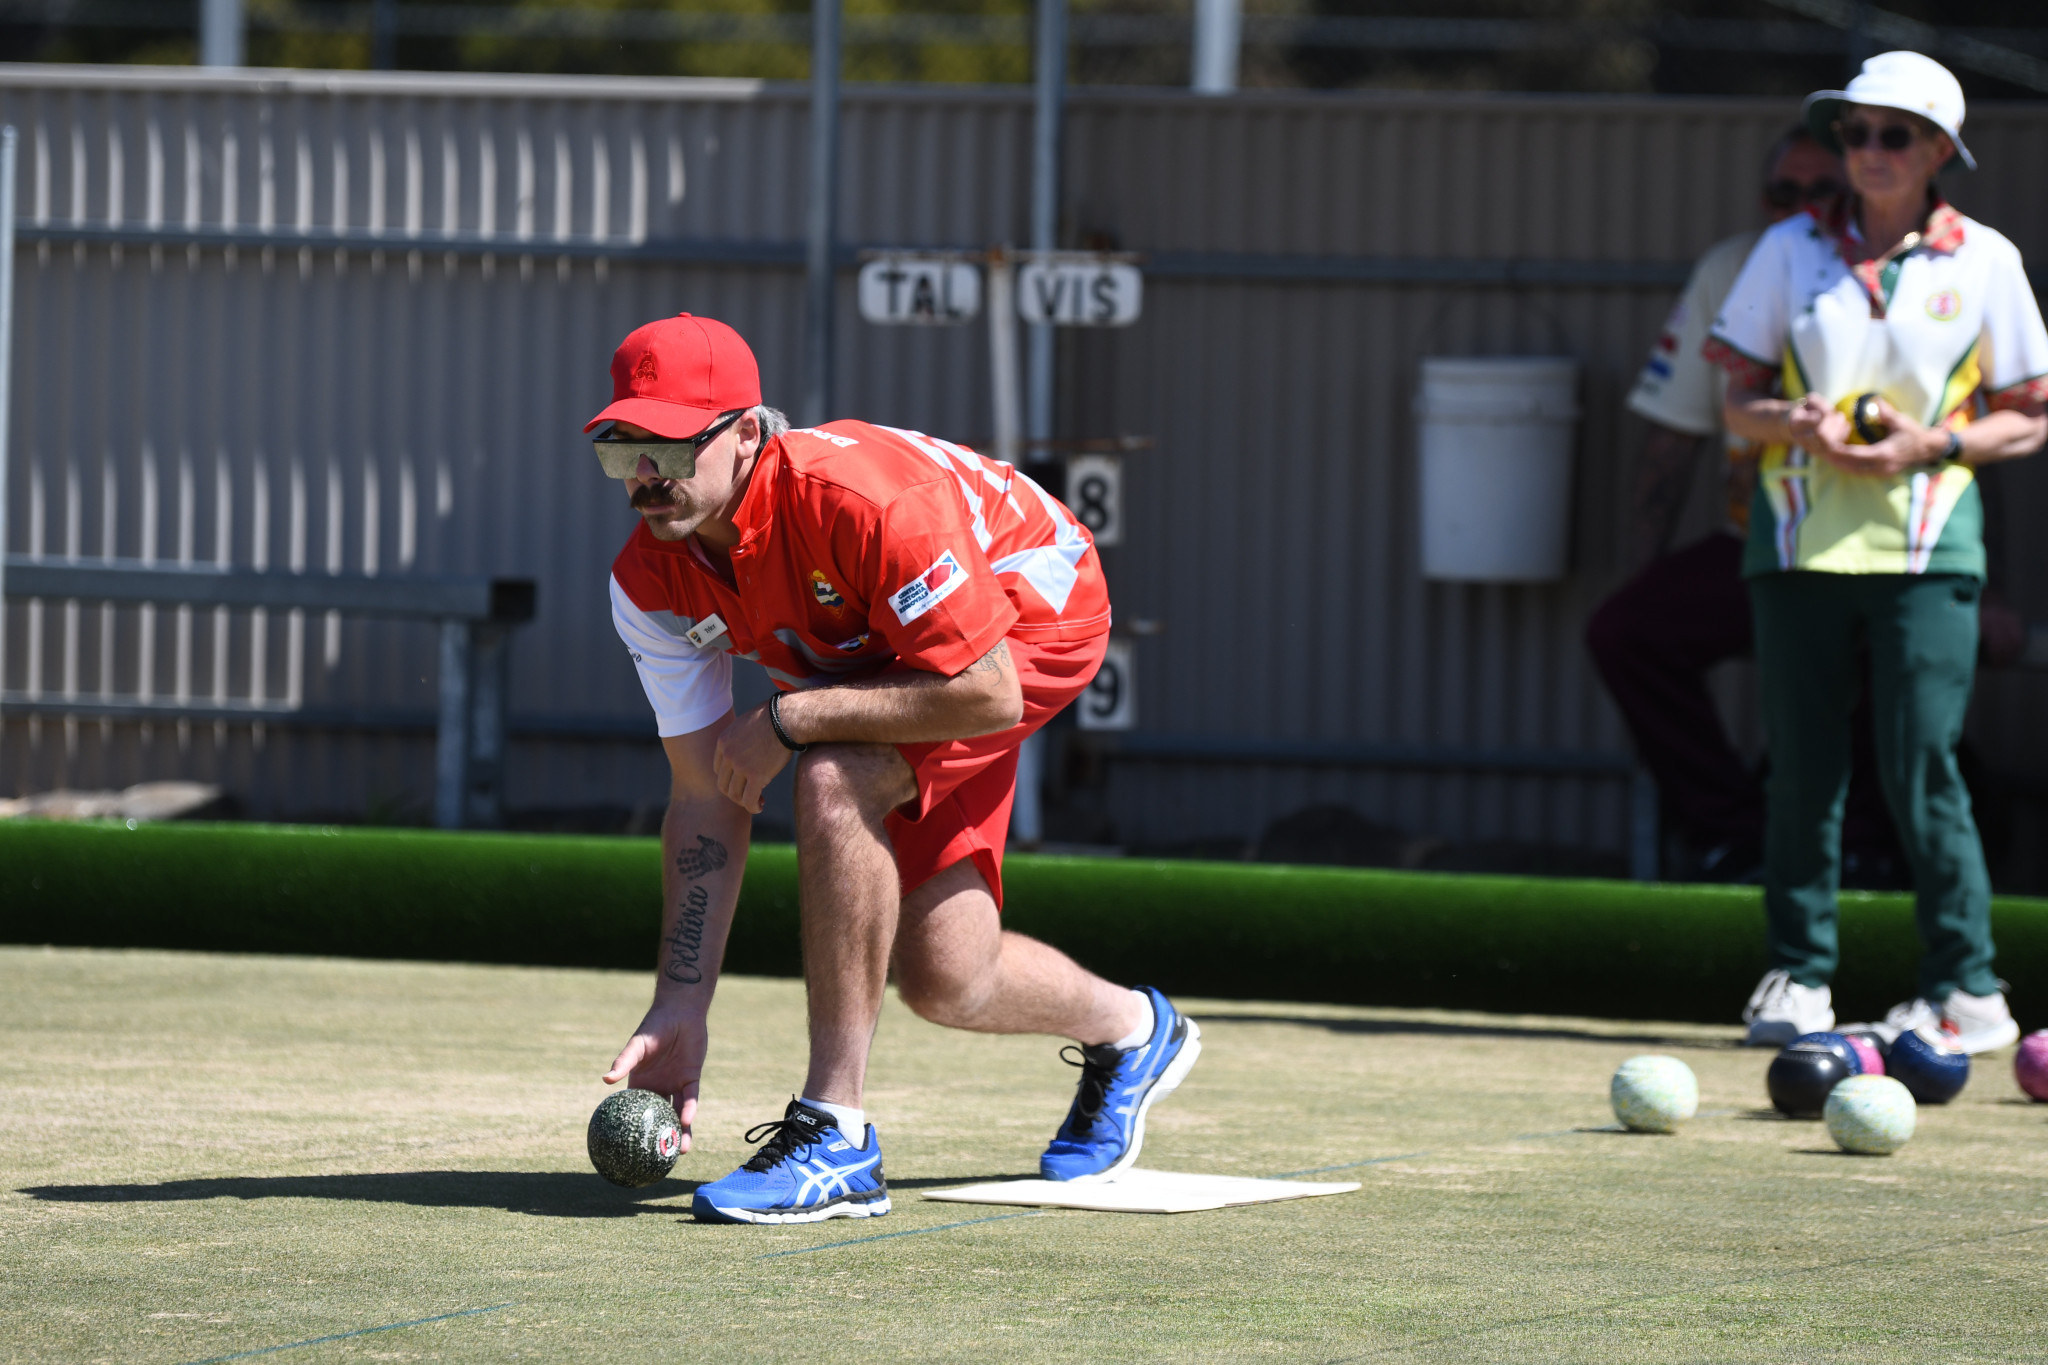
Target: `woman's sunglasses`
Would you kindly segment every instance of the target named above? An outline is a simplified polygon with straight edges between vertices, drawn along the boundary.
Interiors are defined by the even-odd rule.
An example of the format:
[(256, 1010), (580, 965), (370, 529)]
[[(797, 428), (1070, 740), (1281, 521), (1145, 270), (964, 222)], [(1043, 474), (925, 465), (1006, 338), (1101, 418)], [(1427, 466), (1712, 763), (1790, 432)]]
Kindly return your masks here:
[(652, 461), (660, 478), (668, 481), (693, 478), (697, 454), (744, 415), (744, 409), (722, 416), (695, 436), (683, 438), (635, 438), (618, 435), (616, 425), (591, 443), (607, 477), (623, 480), (637, 475), (639, 459), (644, 455)]
[(1918, 129), (1906, 124), (1887, 124), (1880, 127), (1859, 121), (1838, 122), (1833, 126), (1844, 148), (1862, 149), (1874, 140), (1879, 147), (1890, 152), (1903, 152), (1920, 134)]

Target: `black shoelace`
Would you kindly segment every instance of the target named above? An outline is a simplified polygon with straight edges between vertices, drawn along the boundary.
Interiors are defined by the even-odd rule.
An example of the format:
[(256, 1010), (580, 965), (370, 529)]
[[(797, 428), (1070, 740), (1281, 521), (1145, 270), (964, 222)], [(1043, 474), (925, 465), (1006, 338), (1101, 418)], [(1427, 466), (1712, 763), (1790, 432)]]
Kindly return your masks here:
[(820, 1135), (817, 1126), (786, 1117), (760, 1124), (746, 1131), (742, 1141), (749, 1143), (760, 1141), (762, 1134), (772, 1134), (764, 1145), (743, 1165), (743, 1169), (754, 1172), (765, 1172), (783, 1161), (793, 1153), (814, 1145)]
[(1070, 1044), (1061, 1049), (1059, 1057), (1069, 1065), (1079, 1067), (1082, 1073), (1074, 1110), (1077, 1134), (1089, 1131), (1105, 1102), (1108, 1086), (1124, 1054), (1122, 1050), (1109, 1045), (1082, 1046)]

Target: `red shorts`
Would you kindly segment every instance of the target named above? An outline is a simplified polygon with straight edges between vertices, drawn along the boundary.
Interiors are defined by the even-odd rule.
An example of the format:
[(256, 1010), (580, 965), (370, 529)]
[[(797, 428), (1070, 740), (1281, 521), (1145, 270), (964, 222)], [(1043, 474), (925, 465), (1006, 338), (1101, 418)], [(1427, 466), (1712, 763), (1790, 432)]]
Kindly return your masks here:
[(1001, 863), (1015, 790), (1018, 751), (1023, 741), (1084, 691), (1105, 657), (1107, 634), (1085, 640), (1029, 642), (1011, 638), (1007, 643), (1022, 686), (1024, 713), (1018, 725), (1006, 731), (960, 740), (896, 746), (914, 772), (919, 796), (887, 817), (886, 826), (893, 845), (902, 888), (906, 894), (965, 857), (974, 859), (1000, 909), (1002, 902)]

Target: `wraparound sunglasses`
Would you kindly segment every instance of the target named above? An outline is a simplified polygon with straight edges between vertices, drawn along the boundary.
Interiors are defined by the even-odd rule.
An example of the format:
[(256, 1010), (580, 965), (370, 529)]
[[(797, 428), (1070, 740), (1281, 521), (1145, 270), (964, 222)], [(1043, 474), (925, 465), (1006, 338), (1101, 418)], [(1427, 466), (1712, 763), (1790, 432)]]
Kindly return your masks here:
[(684, 438), (638, 438), (617, 435), (615, 426), (591, 442), (607, 477), (622, 480), (636, 476), (643, 455), (653, 462), (658, 476), (666, 480), (688, 479), (694, 475), (696, 457), (702, 449), (735, 423), (745, 413), (744, 409), (725, 414), (696, 435)]

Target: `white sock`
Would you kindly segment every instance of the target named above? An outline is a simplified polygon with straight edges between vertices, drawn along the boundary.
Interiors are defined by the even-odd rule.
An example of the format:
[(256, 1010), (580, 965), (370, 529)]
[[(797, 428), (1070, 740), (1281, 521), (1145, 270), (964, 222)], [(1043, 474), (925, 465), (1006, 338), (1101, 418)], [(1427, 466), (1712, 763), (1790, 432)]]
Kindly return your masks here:
[(801, 1097), (801, 1103), (832, 1116), (839, 1131), (858, 1145), (865, 1145), (865, 1121), (864, 1110), (830, 1103), (808, 1097)]
[(1156, 1013), (1149, 996), (1135, 989), (1130, 992), (1143, 1012), (1141, 1023), (1130, 1033), (1110, 1044), (1120, 1050), (1129, 1050), (1140, 1046), (1149, 1040), (1156, 1027)]

